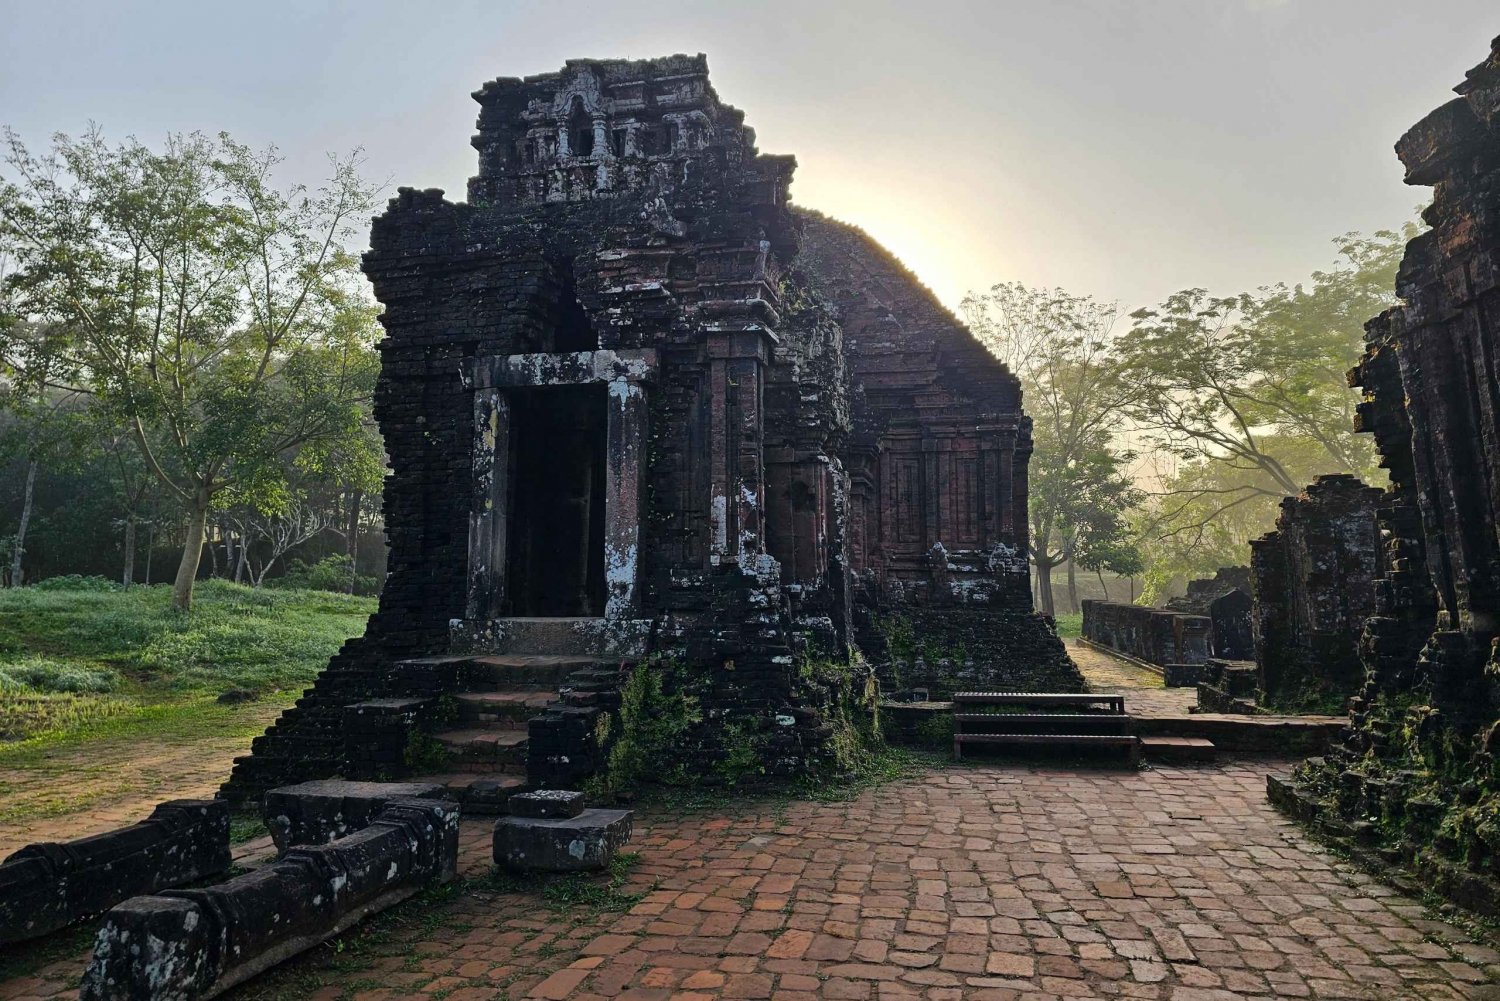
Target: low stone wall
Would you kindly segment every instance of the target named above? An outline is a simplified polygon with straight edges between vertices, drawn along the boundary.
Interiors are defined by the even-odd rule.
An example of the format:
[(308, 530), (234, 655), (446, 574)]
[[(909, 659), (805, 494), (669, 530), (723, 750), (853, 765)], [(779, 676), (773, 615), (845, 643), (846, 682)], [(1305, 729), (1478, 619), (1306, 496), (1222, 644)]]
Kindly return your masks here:
[(1135, 605), (1086, 599), (1082, 602), (1083, 610), (1082, 636), (1091, 642), (1155, 666), (1201, 664), (1209, 657), (1211, 621), (1205, 616)]
[(401, 799), (389, 801), (369, 826), (325, 845), (293, 847), (274, 863), (214, 886), (135, 897), (110, 910), (100, 928), (81, 992), (81, 1001), (139, 1001), (150, 998), (202, 999), (213, 997), (430, 885), (451, 880), (457, 872), (458, 806), (443, 800)]
[(331, 779), (314, 781), (273, 789), (265, 795), (262, 817), (279, 851), (284, 852), (294, 846), (323, 844), (345, 836), (369, 825), (390, 801), (402, 799), (444, 799), (448, 792), (438, 783), (420, 782), (386, 783)]
[(219, 801), (181, 800), (159, 804), (147, 820), (112, 832), (64, 843), (40, 843), (21, 848), (0, 865), (0, 945), (40, 936), (101, 912), (130, 897), (187, 884), (227, 870), (231, 863), (228, 805)]

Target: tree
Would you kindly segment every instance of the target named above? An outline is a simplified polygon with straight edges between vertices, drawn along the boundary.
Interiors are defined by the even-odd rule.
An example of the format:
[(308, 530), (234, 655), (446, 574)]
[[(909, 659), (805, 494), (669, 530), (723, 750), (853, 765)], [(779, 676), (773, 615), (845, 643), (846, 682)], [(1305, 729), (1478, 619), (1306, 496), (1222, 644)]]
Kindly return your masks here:
[[(1120, 411), (1132, 401), (1138, 389), (1122, 377), (1112, 344), (1116, 307), (1058, 290), (1032, 289), (1018, 283), (1001, 284), (965, 298), (962, 309), (972, 330), (1021, 380), (1027, 411), (1032, 415), (1035, 447), (1029, 475), (1032, 561), (1036, 569), (1043, 613), (1055, 614), (1051, 584), (1052, 570), (1085, 552), (1104, 554), (1124, 546), (1125, 524), (1119, 512), (1136, 497), (1125, 468), (1131, 455), (1116, 444)], [(1076, 588), (1069, 588), (1073, 609), (1077, 611)]]
[(1345, 374), (1363, 351), (1363, 323), (1392, 303), (1395, 274), (1405, 242), (1416, 232), (1411, 225), (1403, 233), (1382, 230), (1369, 238), (1352, 232), (1335, 241), (1339, 257), (1333, 269), (1313, 273), (1309, 282), (1220, 298), (1198, 288), (1177, 292), (1158, 307), (1132, 313), (1133, 326), (1118, 342), (1126, 377), (1142, 389), (1127, 408), (1130, 417), (1171, 465), (1159, 472), (1151, 510), (1141, 527), (1152, 540), (1154, 590), (1178, 576), (1220, 564), (1226, 551), (1241, 563), (1244, 543), (1270, 526), (1281, 497), (1295, 494), (1319, 474), (1342, 471), (1370, 479), (1378, 476), (1372, 442), (1354, 433), (1353, 416), (1358, 397), (1348, 390)]
[[(279, 160), (273, 148), (256, 153), (222, 135), (170, 136), (159, 153), (134, 140), (110, 147), (96, 130), (78, 139), (58, 136), (49, 155), (34, 157), (13, 132), (6, 131), (8, 180), (0, 181), (0, 235), (13, 249), (18, 267), (5, 283), (19, 315), (48, 324), (62, 335), (39, 378), (48, 386), (88, 393), (127, 429), (146, 467), (181, 508), (187, 526), (172, 598), (176, 608), (189, 609), (211, 509), (226, 490), (271, 512), (284, 502), (286, 457), (319, 449), (358, 432), (375, 373), (368, 305), (352, 258), (341, 245), (371, 204), (372, 193), (357, 174), (357, 157), (331, 160), (332, 177), (321, 190), (274, 188), (271, 176)], [(34, 373), (42, 361), (21, 340), (0, 338), (0, 358), (17, 371)]]
[(9, 418), (0, 429), (0, 457), (15, 456), (23, 461), (25, 470), (17, 529), (11, 541), (9, 586), (20, 587), (25, 581), (25, 552), (33, 514), (35, 489), (39, 471), (46, 465), (75, 465), (91, 447), (87, 401), (80, 393), (50, 386), (44, 376), (55, 361), (56, 332), (42, 325), (17, 320), (9, 311), (0, 305), (0, 330), (10, 342), (23, 344), (38, 361), (31, 373), (19, 372), (0, 363), (0, 408)]

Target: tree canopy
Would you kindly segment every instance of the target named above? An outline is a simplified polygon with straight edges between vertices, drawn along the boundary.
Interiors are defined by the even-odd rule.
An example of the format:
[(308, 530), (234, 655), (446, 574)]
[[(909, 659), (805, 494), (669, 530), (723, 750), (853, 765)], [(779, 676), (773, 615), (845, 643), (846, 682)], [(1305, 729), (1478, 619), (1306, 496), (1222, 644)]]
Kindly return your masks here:
[(0, 332), (0, 360), (15, 386), (82, 394), (128, 434), (147, 470), (184, 512), (187, 527), (173, 598), (178, 608), (189, 608), (210, 509), (221, 503), (248, 504), (274, 515), (292, 502), (288, 467), (340, 465), (365, 482), (378, 462), (367, 446), (367, 405), (376, 372), (373, 313), (344, 242), (372, 204), (372, 191), (359, 176), (357, 156), (330, 160), (331, 178), (319, 189), (274, 186), (275, 150), (254, 151), (224, 136), (173, 135), (156, 151), (133, 139), (110, 146), (96, 130), (76, 139), (58, 135), (48, 153), (36, 156), (9, 130), (0, 182), (0, 237), (16, 263), (4, 286), (12, 315), (46, 336), (18, 337), (19, 322)]

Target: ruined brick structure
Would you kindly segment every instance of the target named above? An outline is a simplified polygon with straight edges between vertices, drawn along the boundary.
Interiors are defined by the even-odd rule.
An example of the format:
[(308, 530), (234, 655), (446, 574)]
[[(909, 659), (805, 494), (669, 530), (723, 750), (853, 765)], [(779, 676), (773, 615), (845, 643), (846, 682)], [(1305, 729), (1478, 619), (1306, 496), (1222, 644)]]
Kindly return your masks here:
[[(1048, 624), (1030, 613), (1025, 475), (1032, 443), (1016, 380), (888, 254), (855, 229), (788, 207), (793, 158), (759, 153), (741, 113), (717, 99), (702, 56), (639, 61), (572, 61), (559, 73), (489, 82), (477, 92), (479, 168), (464, 204), (405, 188), (376, 221), (364, 267), (386, 312), (376, 409), (393, 469), (385, 494), (390, 576), (366, 635), (345, 647), (310, 691), (242, 759), (225, 794), (241, 800), (272, 784), (369, 768), (400, 771), (403, 734), (434, 726), (433, 700), (520, 658), (587, 658), (589, 697), (566, 700), (532, 721), (527, 755), (532, 781), (572, 782), (600, 764), (592, 740), (612, 670), (669, 655), (687, 668), (711, 717), (738, 716), (771, 733), (764, 750), (774, 771), (806, 767), (830, 738), (830, 715), (858, 642), (880, 663), (890, 622), (915, 623), (974, 683), (1076, 688), (1082, 681)], [(824, 677), (807, 668), (812, 661), (846, 666)]]
[(1201, 665), (1211, 654), (1211, 621), (1208, 616), (1138, 605), (1086, 599), (1082, 603), (1083, 614), (1081, 635), (1089, 643), (1124, 655), (1151, 667), (1162, 669), (1170, 665)]
[(1254, 657), (1258, 668), (1261, 704), (1269, 708), (1298, 709), (1340, 701), (1357, 690), (1364, 676), (1357, 645), (1366, 619), (1375, 612), (1375, 577), (1378, 572), (1376, 510), (1383, 492), (1347, 475), (1322, 475), (1300, 495), (1283, 499), (1275, 530), (1251, 542), (1254, 597)]
[(1426, 883), (1494, 914), (1500, 907), (1492, 878), (1500, 872), (1500, 828), (1493, 819), (1500, 808), (1500, 701), (1495, 644), (1500, 628), (1500, 383), (1494, 360), (1500, 353), (1500, 44), (1498, 38), (1489, 59), (1471, 72), (1455, 98), (1416, 125), (1396, 146), (1410, 184), (1432, 186), (1434, 200), (1423, 216), (1432, 228), (1409, 243), (1396, 286), (1403, 303), (1367, 325), (1367, 351), (1350, 378), (1365, 394), (1358, 418), (1360, 430), (1372, 433), (1392, 482), (1378, 509), (1380, 547), (1374, 614), (1367, 622), (1359, 648), (1367, 675), (1344, 745), (1301, 768), (1296, 785), (1271, 783), (1273, 798), (1286, 809), (1353, 843), (1379, 843), (1422, 869)]
[(1217, 570), (1214, 577), (1188, 581), (1185, 595), (1167, 600), (1163, 607), (1169, 610), (1205, 616), (1210, 619), (1210, 652), (1217, 658), (1233, 660), (1251, 659), (1254, 651), (1251, 617), (1252, 601), (1252, 585), (1250, 567), (1225, 567)]

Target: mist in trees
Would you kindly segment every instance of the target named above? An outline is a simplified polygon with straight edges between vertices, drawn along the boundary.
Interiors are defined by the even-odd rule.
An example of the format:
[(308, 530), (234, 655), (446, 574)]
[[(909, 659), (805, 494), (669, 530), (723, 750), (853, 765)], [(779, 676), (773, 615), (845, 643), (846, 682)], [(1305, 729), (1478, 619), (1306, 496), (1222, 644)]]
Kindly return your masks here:
[(1118, 415), (1137, 396), (1138, 388), (1123, 376), (1114, 346), (1115, 306), (1056, 290), (1033, 289), (1012, 282), (966, 298), (962, 309), (972, 330), (1021, 380), (1024, 405), (1033, 422), (1035, 451), (1030, 468), (1029, 513), (1033, 564), (1037, 576), (1042, 612), (1053, 615), (1052, 570), (1067, 565), (1070, 611), (1078, 611), (1076, 568), (1132, 574), (1139, 562), (1125, 522), (1125, 511), (1140, 498), (1127, 473), (1132, 456), (1116, 439)]
[(1228, 297), (1190, 288), (1126, 317), (1087, 297), (1005, 283), (964, 300), (964, 314), (975, 334), (1020, 377), (1037, 444), (1031, 467), (1032, 552), (1042, 611), (1052, 614), (1051, 574), (1066, 565), (1070, 611), (1078, 609), (1073, 574), (1079, 569), (1144, 577), (1142, 600), (1156, 602), (1168, 597), (1188, 579), (1248, 560), (1247, 542), (1272, 528), (1280, 500), (1326, 473), (1351, 473), (1374, 485), (1384, 484), (1368, 436), (1354, 434), (1354, 410), (1360, 398), (1347, 386), (1346, 373), (1362, 353), (1364, 322), (1392, 304), (1399, 257), (1416, 228), (1338, 237), (1335, 264), (1294, 285), (1281, 284)]

